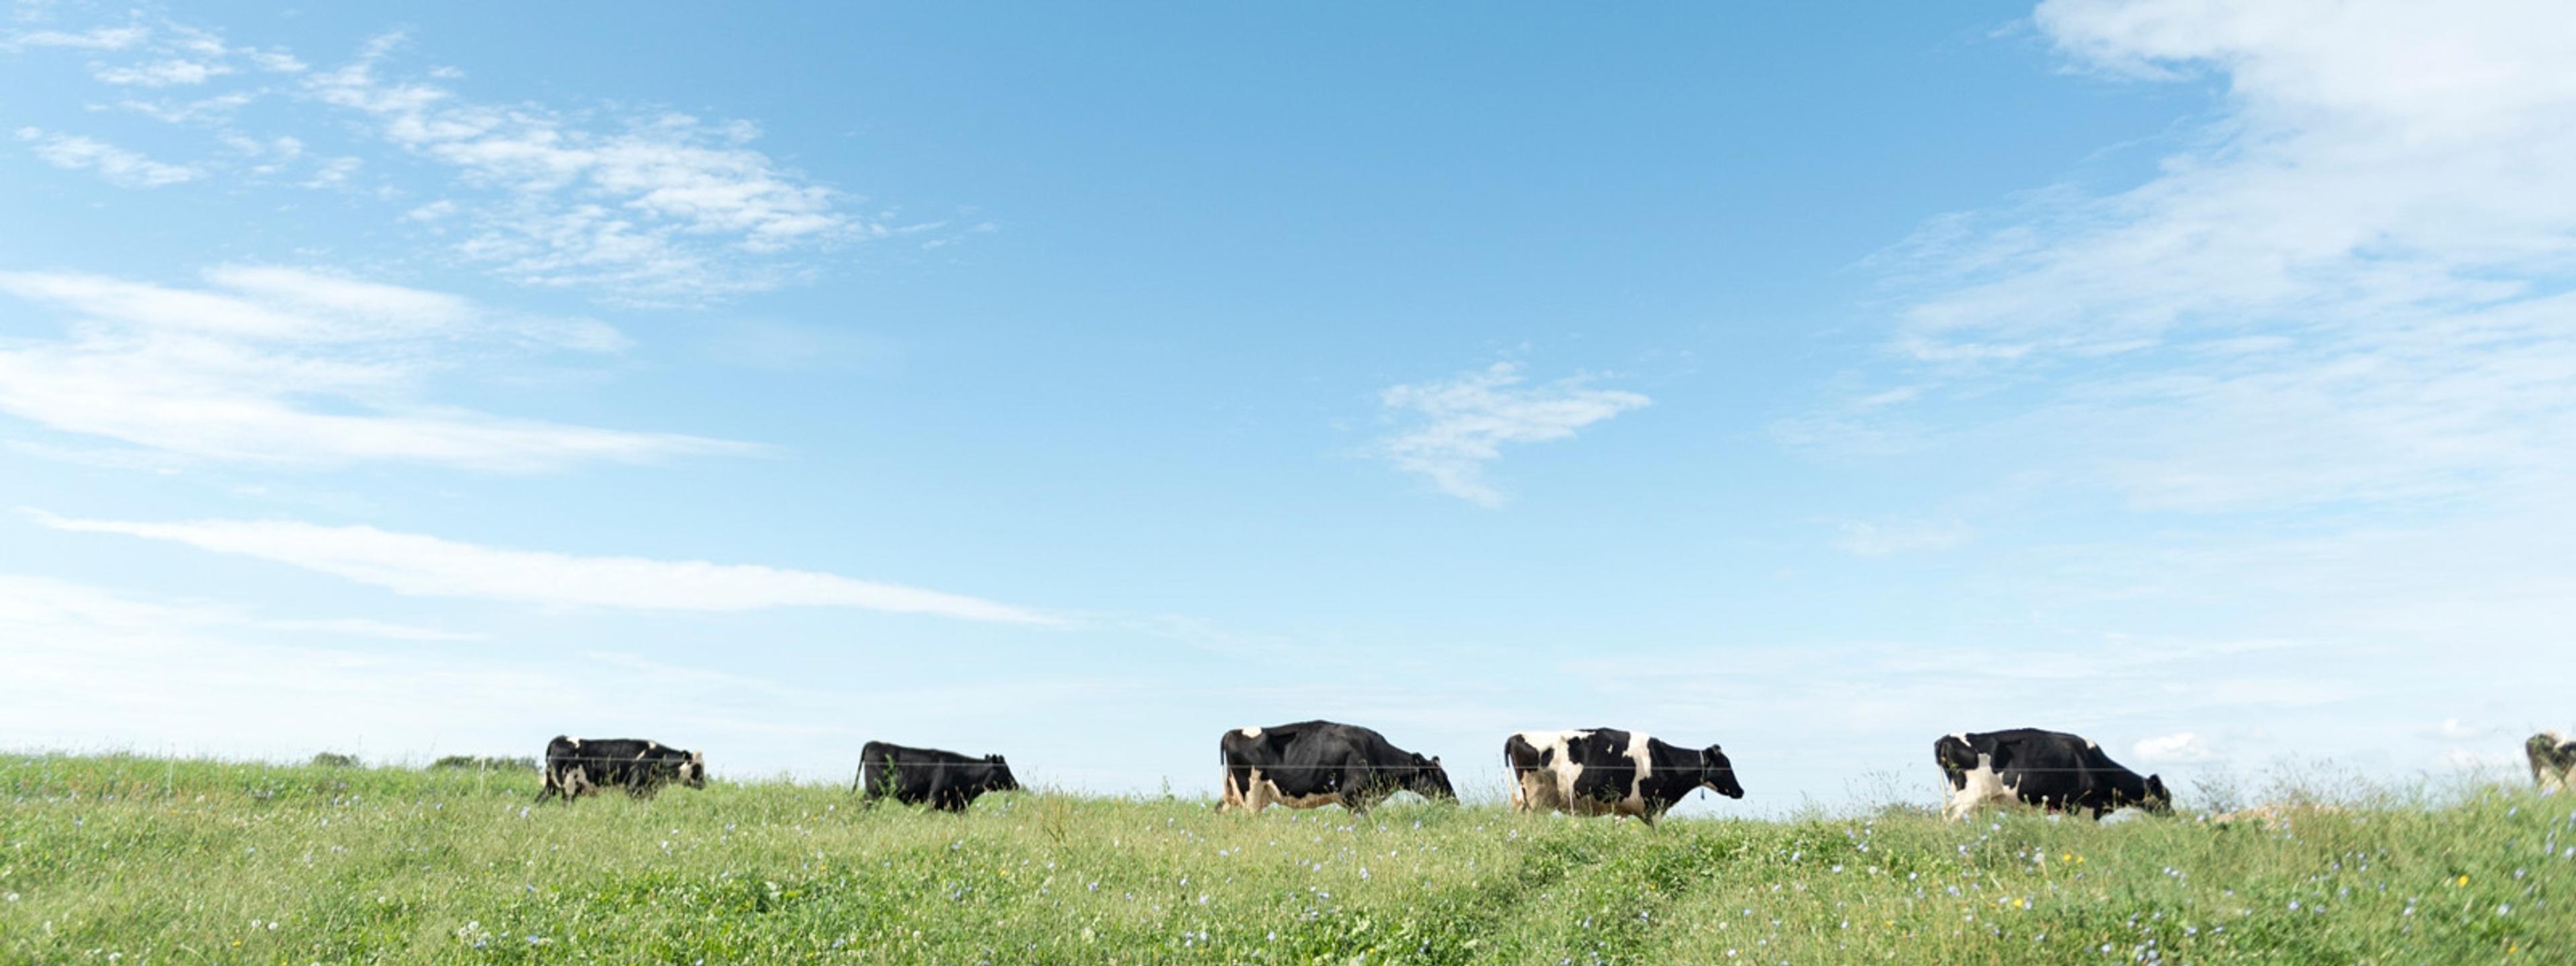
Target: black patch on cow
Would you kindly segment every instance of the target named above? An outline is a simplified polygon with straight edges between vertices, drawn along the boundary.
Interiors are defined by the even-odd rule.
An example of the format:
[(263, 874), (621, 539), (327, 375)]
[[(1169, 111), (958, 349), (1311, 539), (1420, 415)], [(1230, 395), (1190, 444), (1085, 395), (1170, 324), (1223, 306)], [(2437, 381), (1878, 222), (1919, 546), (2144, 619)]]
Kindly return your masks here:
[(963, 813), (975, 799), (988, 792), (1014, 791), (1020, 788), (1002, 755), (972, 756), (944, 750), (903, 746), (871, 740), (862, 747), (862, 762), (852, 790), (865, 792), (865, 804), (872, 806), (878, 799), (889, 796), (906, 805), (930, 804), (936, 810)]
[[(1740, 799), (1745, 794), (1726, 755), (1717, 744), (1700, 750), (1681, 747), (1650, 736), (1644, 741), (1646, 776), (1639, 782), (1637, 761), (1629, 752), (1636, 736), (1622, 729), (1597, 728), (1575, 733), (1564, 742), (1567, 760), (1579, 768), (1571, 798), (1606, 804), (1617, 803), (1637, 793), (1643, 807), (1641, 819), (1649, 824), (1699, 787), (1707, 787), (1721, 795)], [(1505, 754), (1516, 788), (1530, 772), (1554, 770), (1556, 747), (1535, 747), (1515, 733), (1506, 740)]]
[(1318, 720), (1261, 728), (1257, 735), (1247, 736), (1239, 729), (1226, 731), (1219, 741), (1225, 779), (1240, 798), (1249, 796), (1255, 769), (1289, 799), (1337, 792), (1343, 805), (1359, 815), (1399, 791), (1411, 791), (1433, 801), (1457, 798), (1439, 759), (1402, 750), (1371, 728)]
[(561, 796), (568, 802), (590, 789), (621, 788), (636, 797), (649, 797), (670, 783), (695, 788), (704, 786), (703, 764), (697, 753), (645, 739), (577, 739), (557, 735), (547, 747), (538, 802)]
[(2158, 775), (2141, 776), (2110, 759), (2096, 744), (2078, 735), (2035, 729), (2013, 730), (1945, 737), (1935, 744), (1936, 759), (1954, 790), (1965, 788), (1965, 774), (1985, 759), (2020, 801), (2052, 811), (2088, 810), (2094, 819), (2120, 807), (2140, 807), (2152, 812), (2170, 811), (2171, 796)]

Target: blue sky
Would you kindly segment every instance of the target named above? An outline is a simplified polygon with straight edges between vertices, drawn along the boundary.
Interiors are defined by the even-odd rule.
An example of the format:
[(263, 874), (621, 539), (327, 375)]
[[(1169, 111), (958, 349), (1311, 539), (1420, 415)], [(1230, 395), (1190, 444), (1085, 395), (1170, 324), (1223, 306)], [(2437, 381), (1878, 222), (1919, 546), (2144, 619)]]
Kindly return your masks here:
[(1208, 790), (1220, 730), (1320, 716), (1369, 724), (1494, 789), (1505, 732), (1609, 723), (1730, 750), (1761, 810), (1837, 799), (1882, 775), (1928, 799), (1938, 733), (2034, 725), (2086, 732), (2136, 766), (2182, 780), (2315, 758), (2400, 776), (2510, 763), (2522, 733), (2566, 724), (2576, 485), (2576, 25), (2540, 4), (2285, 3), (2229, 12), (2186, 2), (1564, 12), (1190, 6), (688, 10), (460, 4), (418, 9), (17, 5), (0, 37), (0, 650), (0, 730), (17, 746), (296, 758), (329, 747), (381, 759), (536, 751), (553, 733), (642, 735), (705, 749), (719, 774), (841, 778), (867, 738), (1009, 753), (1027, 778), (1098, 790)]

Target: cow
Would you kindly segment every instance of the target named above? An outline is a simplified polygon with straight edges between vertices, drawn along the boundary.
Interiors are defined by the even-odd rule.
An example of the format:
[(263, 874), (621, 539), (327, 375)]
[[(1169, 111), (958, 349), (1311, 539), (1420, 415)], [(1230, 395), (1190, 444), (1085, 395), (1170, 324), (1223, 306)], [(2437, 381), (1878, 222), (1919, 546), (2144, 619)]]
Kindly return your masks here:
[(568, 803), (586, 792), (610, 787), (623, 788), (633, 797), (649, 797), (673, 782), (692, 788), (705, 787), (705, 760), (702, 752), (690, 751), (643, 739), (578, 739), (559, 735), (549, 742), (544, 760), (539, 804), (558, 796)]
[(908, 747), (872, 740), (863, 746), (861, 765), (852, 791), (864, 792), (863, 807), (872, 807), (889, 794), (903, 805), (929, 804), (935, 810), (963, 814), (975, 799), (988, 792), (1017, 791), (1020, 787), (1003, 756), (994, 754), (979, 757), (937, 749)]
[(2546, 731), (2534, 735), (2525, 742), (2526, 754), (2537, 787), (2545, 793), (2563, 790), (2576, 790), (2576, 740), (2561, 732)]
[(1697, 788), (1740, 800), (1746, 794), (1719, 744), (1696, 750), (1673, 745), (1644, 733), (1607, 728), (1583, 730), (1525, 731), (1508, 736), (1503, 750), (1512, 780), (1510, 804), (1520, 812), (1560, 811), (1579, 816), (1633, 816), (1649, 826)]
[(1338, 803), (1359, 816), (1399, 791), (1410, 791), (1432, 801), (1455, 801), (1457, 796), (1439, 759), (1402, 750), (1370, 728), (1317, 720), (1269, 727), (1244, 727), (1225, 732), (1220, 740), (1223, 785), (1217, 812), (1244, 810), (1256, 814), (1272, 803), (1304, 810)]
[(1943, 736), (1935, 743), (1935, 757), (1947, 780), (1945, 815), (1952, 821), (1962, 820), (1986, 803), (2018, 801), (2056, 812), (2087, 810), (2095, 820), (2120, 807), (2135, 806), (2155, 815), (2171, 812), (2171, 795), (2158, 775), (2140, 776), (2110, 759), (2095, 742), (2077, 735), (2036, 729), (2017, 729), (1987, 733), (1962, 733)]

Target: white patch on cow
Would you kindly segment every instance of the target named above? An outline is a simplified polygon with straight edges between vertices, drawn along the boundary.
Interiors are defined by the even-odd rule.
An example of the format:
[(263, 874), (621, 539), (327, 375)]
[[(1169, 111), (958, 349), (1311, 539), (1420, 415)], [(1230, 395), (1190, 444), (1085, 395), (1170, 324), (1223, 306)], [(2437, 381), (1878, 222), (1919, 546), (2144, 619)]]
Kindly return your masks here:
[(2085, 745), (2088, 750), (2098, 750), (2098, 745), (2092, 740), (2088, 738), (2083, 740)]
[(1575, 781), (1584, 770), (1570, 756), (1570, 743), (1592, 733), (1584, 730), (1563, 730), (1559, 731), (1527, 731), (1516, 733), (1515, 737), (1538, 750), (1549, 763), (1546, 769), (1535, 769), (1516, 776), (1514, 805), (1523, 812), (1557, 811), (1570, 813), (1573, 804)]
[(1264, 730), (1263, 728), (1252, 726), (1248, 726), (1237, 729), (1237, 733), (1243, 737), (1248, 739), (1260, 737)]
[(1945, 817), (1952, 821), (1964, 820), (1977, 809), (1993, 802), (2009, 802), (2015, 798), (2015, 790), (2006, 786), (1993, 766), (1991, 754), (1979, 752), (1977, 756), (1977, 766), (1962, 772), (1964, 783), (1961, 787), (1951, 790), (1945, 808)]
[(1294, 809), (1308, 809), (1343, 803), (1340, 793), (1331, 791), (1301, 796), (1285, 795), (1272, 780), (1256, 768), (1248, 772), (1248, 788), (1243, 791), (1240, 807), (1254, 814), (1273, 804)]
[(576, 751), (580, 749), (583, 743), (581, 739), (575, 738), (569, 739), (571, 748)]
[(2560, 763), (2567, 760), (2570, 740), (2567, 734), (2553, 729), (2535, 735), (2536, 742), (2545, 742), (2548, 748), (2527, 747), (2527, 755), (2537, 788), (2545, 794), (2576, 790), (2576, 766)]
[(1648, 806), (1643, 793), (1643, 786), (1652, 769), (1651, 746), (1652, 737), (1646, 733), (1632, 731), (1628, 747), (1624, 752), (1634, 766), (1635, 770), (1628, 795), (1619, 802), (1617, 808), (1620, 814), (1642, 817), (1647, 816)]

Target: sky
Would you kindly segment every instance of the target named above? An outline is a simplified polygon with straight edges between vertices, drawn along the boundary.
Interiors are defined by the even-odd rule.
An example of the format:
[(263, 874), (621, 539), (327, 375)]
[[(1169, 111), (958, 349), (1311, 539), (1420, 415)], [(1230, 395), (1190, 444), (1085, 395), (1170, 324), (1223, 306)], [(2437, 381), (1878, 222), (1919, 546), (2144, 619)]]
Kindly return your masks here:
[(537, 752), (553, 734), (648, 737), (705, 751), (718, 777), (846, 780), (866, 739), (1008, 754), (1023, 781), (1097, 792), (1213, 794), (1221, 731), (1321, 717), (1367, 725), (1446, 762), (1463, 790), (1499, 795), (1502, 738), (1516, 729), (1616, 726), (1728, 751), (1751, 797), (1691, 810), (1751, 815), (1888, 793), (1932, 800), (1937, 735), (2030, 726), (2079, 732), (2181, 792), (2316, 763), (2392, 781), (2515, 769), (2521, 735), (2570, 724), (2576, 585), (2576, 20), (2547, 2), (2049, 2), (1475, 10), (1377, 5), (794, 5), (701, 10), (584, 3), (318, 7), (17, 3), (0, 23), (0, 651), (0, 745), (295, 761), (326, 749), (386, 762)]

